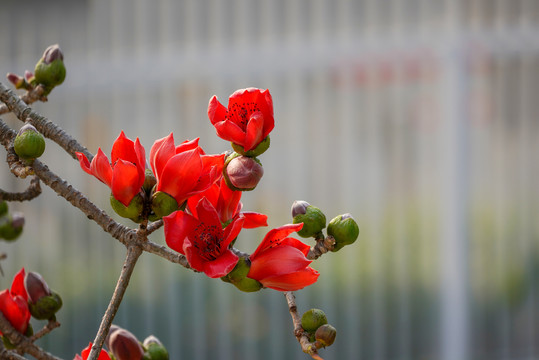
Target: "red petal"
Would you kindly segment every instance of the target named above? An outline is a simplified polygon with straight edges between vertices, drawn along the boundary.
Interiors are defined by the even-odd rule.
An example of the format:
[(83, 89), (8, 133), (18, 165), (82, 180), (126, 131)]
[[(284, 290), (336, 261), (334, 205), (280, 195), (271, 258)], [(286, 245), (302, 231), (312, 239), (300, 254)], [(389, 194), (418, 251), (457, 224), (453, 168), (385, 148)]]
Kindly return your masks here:
[(288, 246), (277, 246), (260, 253), (255, 259), (251, 258), (251, 267), (248, 274), (248, 277), (261, 281), (268, 277), (286, 274), (299, 271), (305, 268), (311, 263), (299, 249)]
[(97, 178), (108, 186), (110, 187), (112, 179), (112, 168), (109, 162), (107, 157), (99, 147), (97, 153), (94, 157), (90, 165), (91, 173)]
[(243, 225), (243, 228), (255, 228), (263, 226), (268, 226), (267, 221), (268, 216), (266, 215), (254, 212), (244, 212), (241, 214), (245, 217), (245, 221)]
[(140, 185), (141, 187), (144, 182), (145, 176), (146, 160), (145, 155), (145, 150), (143, 146), (141, 144), (138, 137), (137, 137), (135, 141), (134, 148), (137, 160), (135, 164), (139, 173), (139, 176)]
[(216, 278), (224, 276), (233, 270), (237, 263), (240, 258), (231, 251), (226, 249), (219, 257), (213, 261), (208, 261), (204, 263), (204, 272), (208, 277), (212, 278)]
[(141, 185), (138, 170), (136, 166), (129, 162), (119, 159), (114, 168), (112, 177), (111, 188), (114, 198), (118, 200), (127, 207), (134, 196), (140, 192)]
[(81, 152), (76, 152), (76, 155), (79, 161), (81, 168), (87, 173), (91, 175), (93, 175), (93, 174), (90, 168), (90, 163), (84, 154), (80, 153)]
[(200, 272), (204, 272), (204, 267), (207, 260), (203, 259), (200, 255), (200, 250), (196, 248), (187, 237), (183, 245), (183, 253), (185, 254), (190, 266), (195, 270)]
[(230, 141), (243, 146), (245, 139), (246, 134), (238, 125), (233, 122), (229, 120), (225, 120), (220, 122), (214, 123), (214, 126), (216, 130), (217, 135), (221, 138), (225, 140)]
[(174, 197), (180, 206), (188, 197), (188, 193), (194, 189), (200, 177), (202, 169), (202, 162), (198, 153), (194, 150), (190, 150), (175, 155), (167, 162), (162, 171), (157, 190), (166, 192), (168, 194)]
[(260, 281), (264, 286), (275, 290), (282, 291), (294, 291), (299, 290), (314, 283), (318, 279), (319, 273), (315, 270), (309, 267), (297, 272), (271, 277), (266, 278)]
[[(86, 348), (81, 352), (82, 358), (83, 360), (87, 360), (90, 353), (91, 349), (93, 345), (92, 342), (90, 342), (87, 348)], [(105, 350), (102, 349), (98, 358), (98, 360), (110, 360), (110, 358), (108, 354)]]
[(222, 121), (226, 118), (227, 110), (218, 100), (216, 96), (214, 96), (210, 99), (208, 107), (208, 116), (212, 124)]
[(245, 151), (253, 150), (263, 139), (262, 134), (263, 134), (264, 120), (263, 116), (260, 112), (256, 112), (251, 115), (248, 122), (246, 130), (246, 134), (243, 146)]
[(275, 245), (279, 243), (290, 234), (297, 231), (301, 230), (303, 226), (303, 223), (296, 224), (290, 224), (284, 225), (278, 228), (273, 229), (268, 232), (261, 243), (249, 258), (253, 259), (257, 257), (256, 256), (270, 246)]
[(224, 230), (224, 240), (222, 244), (221, 245), (221, 249), (223, 250), (227, 249), (230, 244), (238, 235), (242, 229), (243, 227), (244, 221), (244, 217), (242, 216), (237, 216)]
[(198, 219), (202, 222), (207, 226), (216, 226), (219, 233), (222, 237), (223, 232), (220, 220), (218, 215), (215, 209), (208, 199), (204, 197), (198, 202), (196, 209), (198, 215)]
[(291, 246), (296, 248), (300, 251), (301, 251), (306, 257), (310, 250), (310, 246), (297, 239), (288, 237), (284, 239), (280, 242), (280, 246)]
[(240, 200), (242, 195), (241, 191), (232, 191), (226, 184), (226, 182), (223, 177), (220, 182), (219, 189), (220, 189), (219, 200), (216, 208), (219, 213), (221, 217), (221, 221), (224, 222), (231, 220), (239, 211), (241, 209)]
[(210, 203), (215, 207), (218, 201), (219, 193), (219, 188), (217, 184), (213, 184), (210, 188), (200, 193), (194, 195), (188, 198), (187, 202), (187, 206), (190, 212), (194, 217), (198, 218), (196, 207), (198, 203), (203, 197), (207, 198)]
[(199, 221), (190, 215), (182, 211), (177, 211), (163, 218), (164, 222), (164, 232), (167, 245), (174, 250), (185, 255), (183, 248), (187, 237), (193, 231), (199, 223)]
[(26, 290), (24, 286), (25, 272), (24, 266), (14, 277), (11, 287), (11, 295), (13, 296), (18, 295), (25, 299), (27, 302), (28, 298), (28, 295)]
[(138, 162), (137, 156), (134, 150), (134, 143), (131, 139), (127, 138), (122, 130), (118, 138), (114, 141), (113, 146), (111, 152), (111, 163), (114, 164), (118, 159), (122, 159), (129, 162), (134, 163)]
[(5, 317), (18, 332), (23, 333), (26, 331), (31, 316), (28, 309), (27, 300), (20, 296), (11, 296), (7, 289), (0, 292), (0, 310)]
[(182, 143), (175, 148), (175, 153), (178, 154), (178, 153), (190, 150), (196, 149), (200, 146), (198, 146), (199, 138), (196, 138), (196, 139), (189, 141), (187, 140)]
[(163, 169), (170, 158), (175, 155), (175, 151), (173, 135), (171, 132), (168, 136), (161, 139), (155, 141), (150, 151), (150, 164), (154, 174), (158, 182), (160, 182)]

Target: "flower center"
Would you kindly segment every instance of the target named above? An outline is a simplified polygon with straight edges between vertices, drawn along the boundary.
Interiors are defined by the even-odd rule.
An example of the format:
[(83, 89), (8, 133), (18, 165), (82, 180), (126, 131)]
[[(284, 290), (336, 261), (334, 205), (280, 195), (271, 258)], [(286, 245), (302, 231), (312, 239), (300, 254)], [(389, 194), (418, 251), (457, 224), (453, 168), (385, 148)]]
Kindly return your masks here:
[(242, 104), (232, 104), (228, 109), (228, 116), (235, 119), (235, 123), (239, 125), (245, 132), (251, 114), (261, 111), (256, 102), (247, 102)]
[(194, 246), (198, 251), (201, 257), (208, 261), (212, 261), (216, 259), (221, 253), (221, 244), (222, 240), (219, 229), (214, 225), (208, 226), (201, 224), (195, 228)]

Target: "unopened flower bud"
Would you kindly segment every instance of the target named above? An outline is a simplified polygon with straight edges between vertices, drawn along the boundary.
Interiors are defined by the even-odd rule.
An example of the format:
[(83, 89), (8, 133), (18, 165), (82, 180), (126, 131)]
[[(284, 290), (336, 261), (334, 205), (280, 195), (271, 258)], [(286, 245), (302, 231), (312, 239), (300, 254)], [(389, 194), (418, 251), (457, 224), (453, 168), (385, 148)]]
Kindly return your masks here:
[(146, 193), (149, 194), (157, 182), (156, 178), (153, 173), (150, 169), (145, 169), (145, 179), (143, 184), (143, 188)]
[(247, 151), (245, 151), (244, 147), (241, 145), (234, 143), (231, 144), (235, 152), (241, 155), (247, 156), (250, 157), (255, 157), (260, 155), (266, 151), (269, 148), (270, 144), (270, 139), (269, 134), (265, 139), (260, 142), (254, 149)]
[(3, 239), (7, 241), (13, 241), (17, 239), (23, 231), (23, 227), (25, 222), (24, 214), (20, 212), (15, 212), (11, 215), (7, 215), (0, 217), (0, 239)]
[(327, 231), (328, 235), (332, 236), (335, 240), (334, 252), (339, 250), (346, 245), (354, 243), (358, 237), (359, 233), (359, 229), (358, 225), (352, 217), (348, 212), (347, 214), (339, 215), (331, 220), (328, 225)]
[(321, 347), (326, 347), (331, 345), (334, 343), (336, 336), (336, 330), (333, 326), (328, 324), (323, 324), (325, 325), (322, 325), (316, 330), (315, 335), (316, 342), (316, 347), (320, 348)]
[(9, 209), (7, 201), (1, 200), (0, 201), (0, 216), (3, 216), (7, 214)]
[(25, 124), (19, 131), (14, 141), (14, 148), (15, 152), (21, 159), (30, 161), (35, 159), (39, 157), (44, 153), (45, 147), (45, 141), (43, 135), (37, 131), (37, 130), (34, 126), (30, 124)]
[(25, 70), (24, 77), (27, 83), (32, 84), (35, 80), (35, 75), (31, 72), (27, 70)]
[(246, 259), (241, 256), (236, 265), (232, 271), (221, 279), (226, 282), (230, 282), (240, 290), (246, 292), (254, 292), (260, 290), (263, 286), (259, 281), (246, 277), (250, 269), (250, 262)]
[(306, 332), (313, 333), (321, 326), (328, 323), (326, 315), (323, 310), (317, 309), (310, 309), (303, 314), (301, 320), (301, 326)]
[(154, 335), (150, 335), (143, 341), (143, 346), (146, 350), (145, 352), (144, 359), (151, 360), (169, 360), (169, 355), (167, 350), (161, 342)]
[(8, 81), (12, 83), (15, 87), (17, 89), (25, 88), (27, 85), (24, 78), (12, 73), (8, 73), (7, 76)]
[(229, 188), (235, 191), (248, 191), (252, 190), (256, 187), (263, 175), (264, 171), (262, 165), (258, 159), (237, 154), (233, 154), (227, 158), (223, 172), (226, 183)]
[(45, 88), (47, 93), (56, 86), (61, 84), (64, 80), (66, 75), (66, 70), (63, 61), (63, 54), (57, 44), (48, 47), (41, 58), (36, 65), (35, 70), (35, 82), (38, 84), (42, 84)]
[(110, 202), (113, 209), (116, 213), (122, 217), (131, 219), (134, 221), (138, 219), (143, 210), (143, 197), (139, 194), (135, 195), (131, 201), (128, 206), (126, 206), (118, 200), (111, 194), (110, 198)]
[(24, 285), (27, 293), (29, 297), (29, 302), (36, 303), (43, 297), (51, 295), (51, 291), (47, 284), (41, 275), (41, 274), (34, 272), (28, 272), (25, 277), (24, 281)]
[(305, 201), (295, 201), (292, 206), (291, 210), (294, 224), (303, 223), (303, 226), (301, 230), (296, 233), (301, 236), (305, 238), (317, 236), (326, 226), (326, 218), (324, 214), (320, 209), (316, 207), (311, 205)]
[(154, 214), (159, 218), (170, 215), (173, 212), (179, 209), (178, 204), (174, 197), (164, 192), (158, 191), (152, 195), (151, 200), (151, 208)]
[(122, 328), (118, 328), (118, 329), (111, 333), (107, 343), (109, 349), (117, 360), (137, 360), (141, 359), (144, 355), (144, 351), (141, 345), (136, 337), (132, 333), (127, 330)]

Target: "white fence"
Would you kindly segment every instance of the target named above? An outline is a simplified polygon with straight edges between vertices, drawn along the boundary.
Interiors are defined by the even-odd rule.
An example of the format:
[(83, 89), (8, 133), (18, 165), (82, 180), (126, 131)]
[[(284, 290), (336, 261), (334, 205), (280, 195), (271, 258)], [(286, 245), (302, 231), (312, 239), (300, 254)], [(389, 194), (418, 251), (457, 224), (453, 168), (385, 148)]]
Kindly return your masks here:
[[(322, 307), (339, 332), (336, 344), (323, 353), (325, 359), (454, 359), (538, 359), (539, 314), (538, 187), (539, 2), (535, 1), (439, 1), (417, 0), (383, 1), (271, 1), (167, 0), (155, 1), (89, 1), (3, 1), (0, 13), (0, 73), (30, 70), (47, 45), (60, 43), (68, 70), (67, 82), (51, 94), (49, 103), (36, 105), (36, 109), (72, 134), (94, 153), (101, 146), (107, 153), (122, 128), (130, 138), (138, 136), (148, 152), (153, 141), (173, 131), (177, 140), (199, 137), (206, 152), (223, 152), (229, 145), (216, 137), (206, 114), (207, 102), (214, 93), (224, 101), (235, 89), (251, 86), (270, 89), (275, 103), (276, 124), (270, 150), (260, 158), (265, 168), (264, 178), (256, 191), (244, 194), (245, 209), (268, 213), (271, 228), (290, 222), (289, 207), (295, 199), (304, 199), (323, 209), (329, 218), (350, 211), (360, 223), (360, 241), (340, 253), (323, 257), (313, 265), (323, 274), (316, 285), (298, 293), (299, 308)], [(268, 290), (255, 294), (241, 294), (229, 286), (145, 255), (137, 268), (116, 322), (143, 338), (153, 332), (169, 347), (173, 359), (305, 359), (294, 337), (282, 294)], [(65, 306), (59, 318), (63, 326), (41, 342), (45, 348), (68, 359), (93, 339), (120, 269), (125, 249), (47, 189), (37, 202), (11, 205), (27, 215), (25, 235), (15, 244), (0, 244), (0, 250), (8, 253), (0, 288), (5, 288), (20, 265), (43, 274), (51, 286), (64, 296)], [(49, 144), (44, 158), (51, 168), (108, 211), (108, 188), (82, 172), (77, 163)], [(0, 172), (0, 188), (16, 190), (23, 187), (4, 166)], [(237, 245), (252, 251), (264, 232), (243, 233)], [(3, 118), (15, 127), (21, 125), (7, 116)], [(163, 242), (161, 231), (152, 240)]]

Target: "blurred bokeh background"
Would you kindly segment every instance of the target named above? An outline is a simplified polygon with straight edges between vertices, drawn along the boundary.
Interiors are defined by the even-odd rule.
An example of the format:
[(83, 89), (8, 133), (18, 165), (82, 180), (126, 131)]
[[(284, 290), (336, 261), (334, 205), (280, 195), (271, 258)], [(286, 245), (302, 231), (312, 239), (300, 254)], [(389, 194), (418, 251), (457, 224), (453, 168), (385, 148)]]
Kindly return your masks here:
[[(49, 102), (32, 107), (76, 137), (94, 154), (99, 146), (107, 153), (122, 128), (130, 138), (139, 137), (148, 154), (153, 141), (174, 132), (176, 141), (201, 137), (200, 144), (210, 154), (228, 150), (230, 144), (218, 138), (206, 115), (207, 102), (214, 93), (223, 103), (234, 90), (247, 87), (269, 88), (274, 100), (276, 124), (270, 150), (260, 157), (266, 171), (256, 191), (243, 194), (244, 209), (268, 214), (270, 228), (291, 222), (290, 205), (299, 198), (321, 208), (329, 219), (350, 211), (360, 225), (360, 241), (336, 254), (326, 255), (312, 265), (322, 273), (317, 284), (297, 293), (300, 313), (312, 307), (323, 308), (338, 331), (336, 343), (321, 354), (326, 359), (359, 359), (526, 360), (539, 358), (539, 192), (538, 143), (539, 133), (539, 3), (535, 0), (331, 0), (235, 0), (157, 0), (18, 1), (4, 0), (0, 3), (0, 73), (30, 71), (47, 46), (58, 42), (65, 55), (67, 80), (49, 96)], [(271, 289), (250, 295), (147, 254), (141, 258), (115, 322), (143, 338), (153, 333), (165, 343), (174, 359), (307, 359), (297, 344), (284, 297)], [(27, 223), (23, 236), (14, 244), (0, 243), (0, 252), (7, 252), (0, 288), (6, 288), (20, 267), (43, 274), (52, 288), (62, 294), (65, 304), (58, 318), (63, 325), (38, 343), (48, 350), (69, 360), (93, 339), (123, 263), (126, 249), (46, 187), (36, 202), (11, 204), (11, 209), (25, 212)], [(83, 172), (77, 163), (48, 141), (43, 161), (110, 214), (109, 188)], [(266, 231), (247, 230), (241, 234), (236, 246), (252, 252)], [(15, 179), (5, 166), (0, 169), (0, 188), (20, 192), (28, 183)], [(1, 117), (16, 129), (22, 124), (11, 116)], [(150, 238), (164, 244), (162, 230)]]

